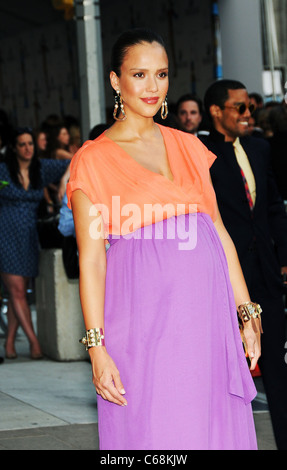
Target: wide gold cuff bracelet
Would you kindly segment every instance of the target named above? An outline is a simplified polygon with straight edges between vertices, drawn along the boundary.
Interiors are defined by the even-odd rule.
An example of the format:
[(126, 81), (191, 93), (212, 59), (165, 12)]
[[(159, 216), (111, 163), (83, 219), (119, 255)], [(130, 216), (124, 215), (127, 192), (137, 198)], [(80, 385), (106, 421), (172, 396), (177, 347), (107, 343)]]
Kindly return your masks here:
[(81, 340), (80, 338), (79, 342), (86, 346), (86, 351), (91, 348), (93, 347), (100, 346), (105, 346), (104, 336), (103, 333), (103, 329), (101, 328), (96, 328), (92, 329), (86, 330), (86, 334)]
[(255, 332), (257, 332), (257, 329), (255, 324), (254, 319), (258, 318), (259, 320), (259, 324), (260, 332), (263, 333), (262, 327), (261, 318), (262, 309), (260, 305), (252, 302), (246, 302), (242, 304), (237, 308), (238, 316), (241, 321), (242, 325), (247, 322), (251, 320), (252, 326)]

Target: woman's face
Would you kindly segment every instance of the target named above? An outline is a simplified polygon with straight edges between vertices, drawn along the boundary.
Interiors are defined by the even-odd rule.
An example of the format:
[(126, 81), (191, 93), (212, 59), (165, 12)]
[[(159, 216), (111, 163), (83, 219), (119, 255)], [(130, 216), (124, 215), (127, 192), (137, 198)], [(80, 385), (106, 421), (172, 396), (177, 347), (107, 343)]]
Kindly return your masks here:
[(161, 106), (167, 94), (169, 81), (168, 80), (168, 58), (164, 48), (157, 42), (150, 43), (144, 43), (133, 46), (128, 49), (121, 67), (121, 76), (119, 77), (113, 72), (111, 72), (111, 83), (114, 89), (120, 91), (122, 97), (126, 115), (138, 115), (146, 117), (153, 117), (157, 112)]
[(34, 144), (32, 136), (28, 133), (24, 133), (24, 134), (19, 135), (16, 140), (15, 150), (17, 158), (22, 161), (31, 161), (34, 154)]
[(37, 139), (37, 145), (39, 150), (45, 151), (47, 147), (47, 138), (45, 133), (44, 132), (40, 132)]
[(64, 146), (68, 145), (70, 140), (70, 136), (68, 130), (65, 128), (61, 128), (57, 138), (60, 144), (64, 145)]

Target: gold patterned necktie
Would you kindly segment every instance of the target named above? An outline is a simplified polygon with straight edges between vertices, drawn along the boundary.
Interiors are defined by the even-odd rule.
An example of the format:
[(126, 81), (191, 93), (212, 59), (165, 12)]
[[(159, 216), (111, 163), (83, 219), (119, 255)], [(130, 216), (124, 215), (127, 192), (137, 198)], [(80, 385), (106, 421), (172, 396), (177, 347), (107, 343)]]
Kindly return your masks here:
[[(239, 138), (237, 138), (233, 144), (236, 157), (239, 165), (242, 178), (248, 203), (251, 211), (253, 210), (255, 201), (256, 193), (256, 189), (254, 176), (247, 156), (243, 148), (240, 143)], [(247, 173), (249, 177), (249, 183), (247, 177)]]

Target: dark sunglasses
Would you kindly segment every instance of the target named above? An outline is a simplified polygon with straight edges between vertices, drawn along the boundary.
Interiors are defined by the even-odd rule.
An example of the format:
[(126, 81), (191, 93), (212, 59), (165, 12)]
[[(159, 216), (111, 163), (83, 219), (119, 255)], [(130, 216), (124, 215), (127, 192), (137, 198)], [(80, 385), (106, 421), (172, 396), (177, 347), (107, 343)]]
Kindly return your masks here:
[(239, 114), (242, 115), (243, 115), (248, 107), (250, 114), (253, 114), (254, 110), (255, 112), (255, 108), (254, 104), (249, 104), (248, 106), (244, 103), (239, 104), (234, 106), (224, 106), (223, 109), (226, 108), (236, 109)]

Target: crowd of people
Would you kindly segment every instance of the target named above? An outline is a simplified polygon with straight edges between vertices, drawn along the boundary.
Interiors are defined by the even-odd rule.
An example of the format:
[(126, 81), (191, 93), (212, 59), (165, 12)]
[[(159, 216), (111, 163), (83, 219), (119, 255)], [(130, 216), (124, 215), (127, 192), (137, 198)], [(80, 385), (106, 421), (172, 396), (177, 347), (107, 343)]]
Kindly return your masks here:
[[(158, 36), (141, 32), (142, 37), (124, 47), (118, 42), (114, 55), (111, 83), (115, 93), (115, 125), (103, 125), (91, 130), (89, 143), (82, 146), (79, 123), (74, 119), (49, 116), (37, 131), (26, 128), (12, 130), (3, 111), (0, 117), (0, 179), (3, 183), (0, 193), (0, 267), (1, 279), (9, 294), (8, 317), (8, 332), (5, 345), (6, 358), (16, 358), (15, 340), (17, 329), (21, 325), (30, 343), (31, 359), (44, 357), (34, 331), (26, 295), (28, 278), (38, 276), (38, 220), (40, 204), (44, 202), (47, 211), (51, 213), (60, 205), (68, 187), (65, 203), (73, 209), (77, 238), (82, 258), (82, 303), (87, 331), (97, 326), (102, 331), (102, 317), (93, 310), (102, 308), (103, 294), (100, 288), (87, 290), (91, 283), (102, 286), (101, 274), (91, 267), (90, 259), (108, 259), (114, 271), (107, 271), (106, 323), (117, 341), (109, 345), (120, 366), (121, 377), (133, 401), (139, 395), (135, 407), (142, 408), (143, 379), (150, 385), (146, 406), (155, 399), (154, 416), (161, 421), (170, 400), (149, 392), (155, 385), (163, 393), (164, 379), (161, 384), (156, 375), (170, 370), (166, 357), (175, 364), (175, 358), (170, 357), (170, 340), (166, 348), (157, 354), (158, 341), (165, 345), (164, 322), (171, 322), (166, 333), (169, 339), (173, 321), (180, 322), (188, 328), (198, 328), (209, 308), (206, 294), (196, 299), (184, 277), (189, 276), (200, 291), (200, 282), (208, 283), (214, 320), (207, 318), (206, 322), (220, 321), (221, 305), (231, 303), (228, 276), (211, 220), (217, 228), (228, 263), (230, 280), (238, 305), (243, 302), (242, 293), (250, 301), (238, 267), (240, 263), (249, 294), (263, 308), (262, 319), (261, 356), (258, 361), (263, 380), (278, 449), (287, 450), (287, 365), (285, 361), (285, 315), (283, 297), (285, 293), (287, 269), (287, 218), (284, 202), (287, 198), (286, 172), (287, 168), (287, 103), (265, 103), (258, 93), (249, 93), (245, 85), (235, 80), (220, 80), (209, 86), (202, 100), (193, 94), (185, 94), (170, 108), (168, 117), (166, 69), (167, 59), (164, 46)], [(144, 246), (133, 257), (134, 242), (124, 243), (109, 232), (110, 251), (86, 239), (89, 220), (83, 215), (97, 197), (108, 206), (115, 187), (124, 200), (127, 188), (136, 201), (141, 191), (148, 200), (166, 202), (168, 197), (199, 205), (198, 231), (203, 240), (191, 256), (175, 254), (173, 245), (149, 245), (155, 257), (150, 260)], [(96, 388), (99, 395), (99, 411), (108, 423), (101, 428), (102, 448), (121, 448), (131, 441), (136, 445), (149, 445), (150, 435), (146, 410), (140, 416), (143, 434), (129, 431), (129, 420), (134, 418), (132, 406), (128, 405), (117, 370), (109, 356), (105, 356), (105, 371), (114, 377), (107, 387), (101, 382), (99, 371), (102, 359), (98, 348), (89, 348)], [(143, 119), (143, 114), (159, 101), (146, 96), (142, 97), (142, 107), (135, 103), (125, 70), (126, 64), (146, 63), (147, 56), (149, 65), (138, 69), (153, 72), (161, 63), (157, 94), (163, 94), (161, 111)], [(221, 370), (221, 384), (213, 377), (215, 388), (228, 380), (231, 394), (250, 402), (253, 390), (245, 371), (237, 363), (238, 352), (234, 350), (232, 324), (228, 320), (225, 327), (230, 337), (217, 345), (219, 351), (226, 340), (228, 378)], [(217, 411), (226, 405), (232, 415), (235, 406), (245, 425), (250, 438), (242, 439), (242, 446), (254, 448), (250, 419), (229, 396), (222, 399), (212, 389), (212, 396), (217, 398)], [(185, 399), (189, 404), (191, 389), (202, 390), (202, 382), (196, 385), (187, 377), (185, 368), (172, 371), (189, 385), (172, 406), (184, 418)], [(151, 416), (147, 416), (154, 427), (155, 445), (177, 439), (175, 431), (170, 434)], [(188, 431), (198, 445), (225, 447), (215, 430), (210, 443), (189, 423)], [(149, 332), (139, 320), (140, 327), (126, 315), (132, 304), (143, 310), (144, 322), (150, 325)], [(138, 143), (131, 135), (140, 122), (144, 125), (145, 133), (154, 138)], [(146, 361), (155, 372), (150, 377), (138, 370), (137, 355), (144, 354)], [(158, 326), (153, 318), (166, 294), (168, 301), (164, 304), (171, 317), (158, 318)], [(177, 358), (188, 357), (196, 374), (201, 375), (187, 343)], [(178, 307), (178, 298), (171, 289), (179, 280), (181, 296), (180, 319), (174, 315)], [(188, 275), (167, 278), (168, 292), (163, 279), (175, 269), (188, 269)], [(198, 309), (197, 323), (189, 318), (190, 304)], [(159, 159), (159, 167), (142, 152), (144, 148)], [(228, 427), (235, 433), (234, 423), (222, 419), (227, 439)], [(136, 276), (140, 274), (145, 286), (144, 294), (138, 288)], [(123, 280), (114, 275), (128, 263)], [(111, 402), (123, 405), (128, 411), (109, 406)], [(252, 363), (258, 362), (256, 346), (252, 357), (249, 353)], [(139, 334), (150, 337), (148, 349)], [(203, 256), (211, 245), (209, 261)], [(187, 184), (182, 183), (188, 174), (192, 176)], [(118, 154), (117, 164), (112, 159), (111, 154)], [(169, 264), (169, 249), (175, 257)], [(204, 270), (201, 265), (202, 258), (208, 264)], [(119, 343), (117, 327), (121, 329), (121, 339)], [(179, 342), (185, 345), (186, 338), (180, 337)], [(94, 151), (100, 164), (95, 165)], [(169, 156), (168, 166), (165, 157), (166, 149)], [(223, 263), (222, 272), (215, 266)], [(172, 381), (173, 391), (179, 385)], [(228, 445), (236, 447), (231, 438)], [(195, 167), (198, 180), (193, 178)], [(215, 216), (217, 204), (220, 215)], [(202, 354), (200, 369), (205, 360)], [(96, 188), (94, 181), (102, 181)], [(148, 357), (148, 350), (156, 354)], [(191, 266), (197, 259), (197, 268)], [(116, 318), (113, 311), (121, 312)], [(162, 146), (162, 136), (167, 146)], [(157, 284), (156, 275), (162, 280)]]

